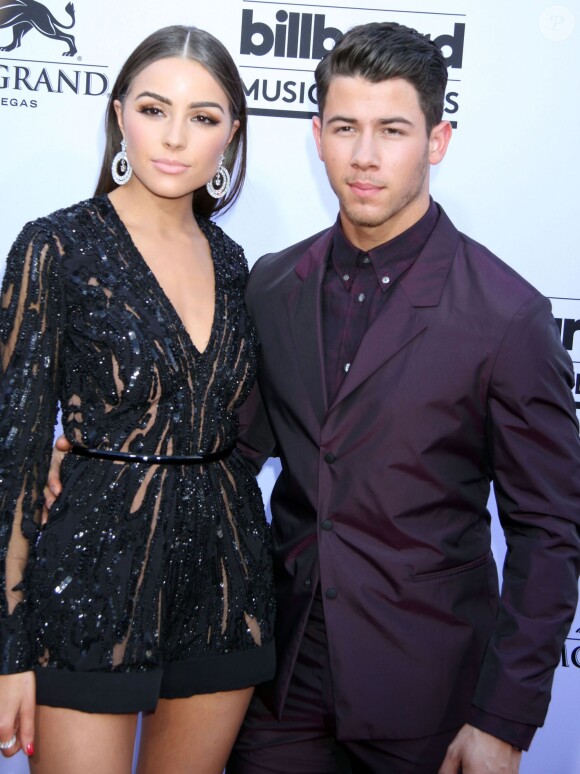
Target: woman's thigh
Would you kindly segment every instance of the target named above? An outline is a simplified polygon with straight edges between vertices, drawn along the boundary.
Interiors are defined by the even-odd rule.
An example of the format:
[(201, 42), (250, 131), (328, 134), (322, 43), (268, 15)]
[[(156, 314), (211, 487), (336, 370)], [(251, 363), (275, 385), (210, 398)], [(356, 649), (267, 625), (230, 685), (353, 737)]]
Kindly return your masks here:
[(35, 731), (35, 753), (30, 762), (32, 774), (93, 774), (130, 774), (132, 765), (137, 721), (137, 714), (111, 714), (89, 713), (68, 709), (39, 705), (36, 712)]
[(155, 712), (143, 714), (137, 774), (158, 774), (163, 771), (179, 774), (189, 774), (194, 771), (198, 774), (221, 774), (242, 722), (253, 692), (253, 688), (199, 695), (181, 699), (160, 699)]

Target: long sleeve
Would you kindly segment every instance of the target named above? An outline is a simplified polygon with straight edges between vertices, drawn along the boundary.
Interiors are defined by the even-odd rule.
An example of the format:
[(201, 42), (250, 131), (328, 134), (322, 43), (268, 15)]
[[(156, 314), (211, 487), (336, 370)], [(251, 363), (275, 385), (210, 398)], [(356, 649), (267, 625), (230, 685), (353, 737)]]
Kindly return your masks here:
[(239, 424), (237, 446), (257, 475), (269, 457), (277, 455), (275, 441), (262, 399), (259, 386), (256, 381), (248, 397), (238, 409), (238, 420)]
[(63, 296), (59, 275), (62, 247), (57, 237), (40, 221), (25, 226), (9, 253), (2, 289), (0, 312), (1, 412), (0, 417), (0, 673), (20, 672), (30, 668), (32, 659), (26, 628), (26, 603), (25, 573), (30, 541), (34, 539), (42, 508), (42, 490), (46, 481), (58, 404), (58, 362), (64, 311)]
[(580, 443), (572, 393), (572, 369), (569, 357), (562, 346), (546, 300), (536, 297), (522, 306), (511, 322), (494, 365), (488, 404), (488, 426), (492, 471), (499, 514), (506, 538), (507, 552), (503, 570), (503, 586), (496, 628), (484, 658), (474, 704), (477, 708), (471, 721), (485, 730), (492, 730), (482, 719), (482, 712), (520, 724), (542, 725), (547, 710), (554, 671), (576, 607), (580, 556)]

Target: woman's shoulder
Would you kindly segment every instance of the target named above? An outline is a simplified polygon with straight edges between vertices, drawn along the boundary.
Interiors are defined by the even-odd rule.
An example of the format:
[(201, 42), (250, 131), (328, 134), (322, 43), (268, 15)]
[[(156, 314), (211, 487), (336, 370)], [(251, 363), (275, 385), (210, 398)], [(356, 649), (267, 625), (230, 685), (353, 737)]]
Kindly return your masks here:
[(233, 239), (214, 221), (202, 215), (196, 214), (196, 220), (212, 246), (219, 244), (223, 245), (224, 248), (236, 253), (243, 253), (243, 248)]
[(196, 219), (200, 227), (208, 240), (214, 260), (217, 264), (222, 264), (227, 273), (237, 276), (246, 276), (248, 272), (248, 267), (243, 248), (233, 239), (224, 232), (223, 229), (212, 220), (203, 216), (196, 214)]
[(108, 197), (102, 195), (83, 200), (57, 210), (35, 221), (40, 227), (50, 227), (65, 233), (75, 233), (80, 228), (87, 228), (102, 224), (106, 213)]
[(17, 241), (39, 241), (39, 240), (64, 242), (84, 240), (94, 228), (103, 222), (103, 216), (106, 205), (103, 196), (89, 198), (59, 209), (26, 223), (22, 229)]

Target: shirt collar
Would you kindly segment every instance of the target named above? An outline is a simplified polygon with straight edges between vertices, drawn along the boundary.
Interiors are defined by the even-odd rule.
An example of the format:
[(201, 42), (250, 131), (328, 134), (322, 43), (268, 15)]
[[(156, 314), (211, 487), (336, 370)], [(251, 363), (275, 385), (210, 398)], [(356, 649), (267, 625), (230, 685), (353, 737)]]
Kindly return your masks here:
[(439, 210), (431, 197), (429, 207), (423, 217), (408, 229), (396, 237), (366, 252), (352, 245), (345, 236), (338, 216), (333, 231), (333, 238), (329, 261), (335, 271), (347, 285), (351, 282), (358, 266), (363, 266), (369, 262), (364, 260), (368, 257), (376, 275), (378, 284), (386, 292), (392, 284), (405, 270), (409, 268), (425, 246), (438, 220)]

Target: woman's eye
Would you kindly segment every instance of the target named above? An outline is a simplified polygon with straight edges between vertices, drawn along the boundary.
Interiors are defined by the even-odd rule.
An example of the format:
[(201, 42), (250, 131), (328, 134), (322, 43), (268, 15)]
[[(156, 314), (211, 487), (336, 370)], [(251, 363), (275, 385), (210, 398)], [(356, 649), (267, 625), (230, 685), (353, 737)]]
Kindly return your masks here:
[(195, 122), (201, 123), (209, 125), (215, 125), (219, 122), (212, 117), (204, 114), (200, 114), (193, 116), (192, 120)]
[(145, 106), (141, 108), (140, 107), (140, 112), (147, 115), (157, 116), (158, 115), (162, 115), (162, 112), (160, 108), (153, 106)]

